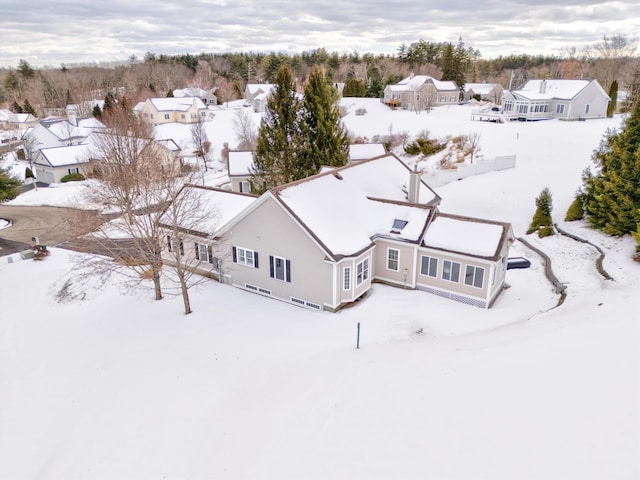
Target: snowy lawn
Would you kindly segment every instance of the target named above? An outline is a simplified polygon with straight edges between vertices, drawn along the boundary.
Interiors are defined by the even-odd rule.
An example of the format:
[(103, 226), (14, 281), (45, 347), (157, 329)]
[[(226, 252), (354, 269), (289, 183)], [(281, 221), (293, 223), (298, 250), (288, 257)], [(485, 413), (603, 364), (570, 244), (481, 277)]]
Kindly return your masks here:
[[(154, 302), (148, 290), (124, 295), (113, 283), (102, 287), (76, 279), (68, 251), (57, 249), (43, 262), (0, 263), (0, 478), (14, 479), (425, 479), (629, 479), (639, 479), (640, 419), (640, 332), (636, 316), (640, 308), (640, 265), (630, 259), (635, 243), (629, 238), (616, 239), (588, 229), (585, 222), (563, 223), (563, 218), (603, 132), (621, 120), (495, 124), (469, 121), (469, 107), (439, 108), (428, 114), (386, 110), (377, 100), (345, 99), (349, 108), (364, 104), (367, 115), (345, 117), (345, 124), (354, 133), (371, 136), (392, 131), (429, 129), (436, 136), (480, 131), (483, 155), (517, 154), (516, 169), (490, 173), (439, 187), (443, 211), (512, 222), (517, 236), (524, 236), (535, 207), (535, 197), (548, 185), (554, 198), (554, 217), (561, 227), (602, 247), (606, 254), (604, 267), (615, 281), (604, 280), (595, 270), (596, 249), (561, 236), (528, 239), (552, 258), (554, 272), (567, 286), (567, 298), (560, 307), (539, 257), (517, 241), (510, 255), (530, 258), (532, 268), (507, 271), (508, 288), (489, 311), (419, 292), (377, 285), (363, 302), (335, 314), (313, 312), (208, 281), (193, 291), (193, 314), (185, 317), (179, 297)], [(57, 204), (46, 196), (55, 189), (41, 189), (36, 193), (43, 204)], [(357, 323), (361, 323), (361, 349), (355, 350)], [(22, 195), (12, 203), (37, 201)]]

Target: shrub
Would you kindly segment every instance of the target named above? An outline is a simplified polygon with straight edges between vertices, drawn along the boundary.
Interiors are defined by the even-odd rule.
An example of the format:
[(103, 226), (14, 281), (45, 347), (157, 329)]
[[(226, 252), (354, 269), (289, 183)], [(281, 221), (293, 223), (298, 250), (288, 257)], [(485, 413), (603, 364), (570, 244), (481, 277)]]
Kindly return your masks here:
[(25, 174), (25, 179), (31, 178), (35, 178), (35, 177), (31, 168), (30, 167), (26, 167)]
[(75, 181), (81, 181), (85, 180), (85, 178), (82, 174), (78, 173), (71, 173), (61, 178), (61, 183), (65, 183)]
[(584, 198), (582, 194), (577, 194), (575, 198), (571, 204), (568, 209), (565, 217), (565, 221), (573, 221), (582, 220), (584, 217), (584, 209), (583, 202)]
[(537, 208), (532, 219), (531, 224), (526, 234), (530, 234), (537, 231), (540, 238), (551, 235), (554, 235), (553, 225), (551, 213), (552, 209), (552, 196), (548, 187), (545, 187), (536, 199), (536, 204)]

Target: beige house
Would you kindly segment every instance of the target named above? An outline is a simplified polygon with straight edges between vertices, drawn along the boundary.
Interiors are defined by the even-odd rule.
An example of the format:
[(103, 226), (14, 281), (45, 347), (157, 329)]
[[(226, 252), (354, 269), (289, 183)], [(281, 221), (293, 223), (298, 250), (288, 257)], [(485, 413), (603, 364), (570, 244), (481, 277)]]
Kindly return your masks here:
[(464, 87), (464, 95), (463, 99), (467, 101), (479, 95), (481, 101), (487, 101), (495, 104), (499, 104), (502, 98), (504, 89), (499, 83), (467, 83)]
[[(441, 198), (421, 180), (419, 172), (413, 172), (394, 155), (388, 154), (374, 159), (361, 161), (270, 190), (255, 200), (212, 233), (196, 228), (204, 247), (198, 247), (203, 254), (210, 246), (217, 265), (209, 274), (239, 288), (311, 309), (335, 311), (357, 300), (370, 290), (373, 282), (380, 282), (404, 288), (418, 289), (484, 308), (491, 306), (503, 289), (509, 248), (514, 236), (508, 223), (443, 214), (437, 208)], [(168, 239), (166, 249), (174, 247), (180, 241), (187, 245), (198, 243), (194, 228), (188, 228), (182, 239)]]
[(167, 123), (178, 123), (189, 124), (207, 120), (208, 118), (208, 109), (200, 99), (195, 97), (190, 97), (176, 98), (169, 97), (165, 98), (149, 98), (144, 102), (136, 106), (135, 111), (144, 119), (155, 125), (159, 125)]
[(412, 75), (395, 84), (385, 86), (383, 102), (393, 108), (400, 108), (417, 111), (428, 110), (433, 107), (445, 105), (458, 104), (460, 100), (460, 90), (453, 81), (440, 81), (426, 75)]

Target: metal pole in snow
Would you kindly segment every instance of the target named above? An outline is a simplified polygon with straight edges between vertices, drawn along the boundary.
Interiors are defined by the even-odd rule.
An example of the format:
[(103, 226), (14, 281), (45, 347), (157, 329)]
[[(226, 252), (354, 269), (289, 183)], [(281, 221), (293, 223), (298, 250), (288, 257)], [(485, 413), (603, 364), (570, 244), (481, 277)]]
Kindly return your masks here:
[(359, 349), (360, 337), (360, 322), (358, 322), (357, 325), (357, 343), (356, 348)]

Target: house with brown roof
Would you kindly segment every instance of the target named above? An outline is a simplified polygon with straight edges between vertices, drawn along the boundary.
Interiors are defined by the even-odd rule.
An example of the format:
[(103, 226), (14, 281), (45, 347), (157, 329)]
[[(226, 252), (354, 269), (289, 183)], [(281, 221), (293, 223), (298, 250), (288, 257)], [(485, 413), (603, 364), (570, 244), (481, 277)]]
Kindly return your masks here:
[(454, 82), (450, 81), (441, 81), (427, 75), (411, 75), (394, 85), (387, 85), (384, 90), (383, 103), (393, 108), (400, 108), (417, 111), (428, 110), (437, 106), (458, 104), (460, 100), (460, 90)]
[[(192, 227), (179, 239), (168, 239), (165, 249), (172, 248), (179, 242), (204, 252), (211, 248), (217, 269), (210, 269), (210, 275), (241, 289), (311, 309), (335, 311), (363, 297), (376, 281), (403, 288), (418, 289), (483, 308), (491, 307), (504, 287), (509, 247), (514, 238), (510, 224), (496, 221), (445, 214), (439, 211), (440, 197), (422, 180), (419, 172), (414, 172), (392, 153), (381, 157), (354, 163), (267, 191), (212, 232), (201, 231), (198, 241)], [(199, 241), (206, 247), (194, 247)]]

